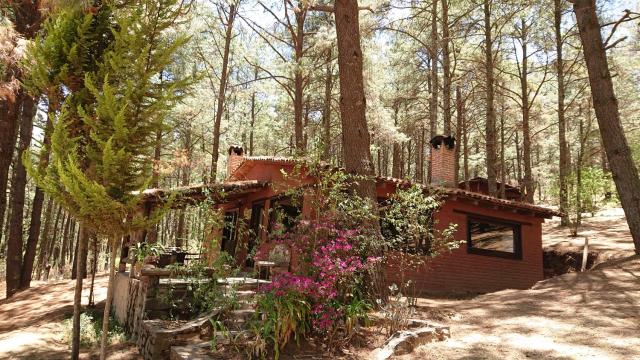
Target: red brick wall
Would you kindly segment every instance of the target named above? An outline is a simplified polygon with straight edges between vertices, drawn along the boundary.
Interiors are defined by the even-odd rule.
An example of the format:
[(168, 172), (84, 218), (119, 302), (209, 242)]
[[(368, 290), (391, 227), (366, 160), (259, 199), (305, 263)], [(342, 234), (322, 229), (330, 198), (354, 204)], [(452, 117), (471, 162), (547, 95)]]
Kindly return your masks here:
[(455, 148), (449, 150), (445, 144), (440, 144), (439, 148), (434, 148), (432, 145), (430, 149), (431, 164), (432, 168), (431, 173), (431, 183), (434, 185), (446, 185), (451, 186), (455, 185)]
[(226, 175), (228, 179), (237, 168), (241, 165), (244, 160), (243, 152), (242, 148), (236, 147), (231, 147), (228, 152), (227, 163), (227, 171)]
[(414, 283), (416, 291), (420, 293), (465, 293), (470, 292), (479, 293), (490, 292), (505, 289), (527, 289), (543, 278), (541, 230), (541, 219), (498, 210), (489, 209), (457, 201), (447, 201), (438, 214), (439, 226), (443, 227), (451, 223), (459, 223), (456, 240), (466, 240), (466, 230), (467, 216), (464, 212), (513, 221), (522, 222), (521, 228), (522, 244), (522, 259), (512, 259), (467, 253), (466, 242), (453, 252), (441, 255), (431, 260), (419, 268), (402, 273), (396, 264), (387, 264), (387, 279), (389, 283), (401, 284), (404, 276), (404, 282), (411, 279)]

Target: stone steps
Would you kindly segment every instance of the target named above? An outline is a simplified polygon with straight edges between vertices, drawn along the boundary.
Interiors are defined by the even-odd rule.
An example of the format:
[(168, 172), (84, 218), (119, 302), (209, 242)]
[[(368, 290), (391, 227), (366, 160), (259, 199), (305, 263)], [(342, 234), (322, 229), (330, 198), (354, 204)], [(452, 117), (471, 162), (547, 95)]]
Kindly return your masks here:
[[(237, 306), (233, 309), (225, 312), (221, 315), (223, 324), (226, 328), (226, 332), (215, 331), (216, 341), (219, 344), (229, 344), (232, 340), (240, 336), (246, 335), (248, 339), (247, 324), (255, 312), (255, 298), (259, 287), (269, 283), (268, 281), (249, 278), (237, 277), (235, 278), (218, 279), (218, 283), (222, 286), (226, 287), (226, 292), (229, 297), (234, 296), (237, 301)], [(201, 341), (213, 336), (213, 330), (210, 326), (206, 336), (199, 341), (193, 341), (188, 344), (178, 344), (170, 348), (170, 360), (184, 360), (188, 359), (203, 360), (215, 359), (216, 357), (211, 354), (211, 341)]]

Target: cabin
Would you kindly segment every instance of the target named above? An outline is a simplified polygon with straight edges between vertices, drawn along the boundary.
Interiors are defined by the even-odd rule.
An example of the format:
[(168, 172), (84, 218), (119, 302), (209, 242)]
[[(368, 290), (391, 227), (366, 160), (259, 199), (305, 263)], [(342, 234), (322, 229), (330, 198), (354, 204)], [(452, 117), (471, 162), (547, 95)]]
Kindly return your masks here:
[[(439, 256), (416, 269), (400, 272), (394, 263), (387, 264), (387, 282), (399, 284), (411, 280), (416, 293), (485, 293), (509, 288), (526, 289), (543, 278), (542, 222), (560, 214), (554, 210), (513, 200), (496, 198), (483, 192), (480, 185), (465, 191), (455, 181), (455, 141), (453, 137), (437, 136), (430, 141), (431, 185), (422, 185), (426, 192), (436, 190), (445, 196), (443, 206), (435, 215), (439, 226), (445, 227), (450, 223), (458, 224), (455, 240), (464, 240), (463, 245), (451, 252)], [(215, 200), (216, 206), (224, 212), (224, 226), (218, 229), (211, 229), (211, 236), (219, 239), (217, 248), (207, 248), (205, 256), (210, 258), (225, 250), (240, 266), (251, 267), (256, 265), (249, 253), (268, 253), (275, 245), (269, 241), (276, 208), (291, 216), (304, 218), (311, 213), (309, 201), (306, 197), (295, 203), (286, 194), (286, 188), (307, 186), (317, 181), (313, 176), (293, 170), (301, 162), (292, 158), (264, 156), (246, 156), (241, 147), (231, 147), (228, 152), (226, 181), (220, 183), (172, 189), (150, 189), (145, 192), (145, 212), (150, 213), (153, 208), (162, 204), (170, 193), (177, 194), (172, 206), (177, 207), (201, 201), (208, 194), (221, 194)], [(399, 189), (411, 186), (410, 181), (389, 177), (376, 177), (377, 196), (380, 202), (389, 198)], [(296, 254), (291, 254), (289, 268), (296, 267)], [(128, 243), (124, 245), (122, 256), (126, 259)], [(141, 236), (131, 241), (144, 241), (145, 233)], [(237, 231), (241, 227), (250, 228), (249, 232)], [(300, 174), (293, 177), (285, 174)], [(474, 179), (473, 184), (481, 184)], [(285, 228), (292, 225), (285, 223)]]

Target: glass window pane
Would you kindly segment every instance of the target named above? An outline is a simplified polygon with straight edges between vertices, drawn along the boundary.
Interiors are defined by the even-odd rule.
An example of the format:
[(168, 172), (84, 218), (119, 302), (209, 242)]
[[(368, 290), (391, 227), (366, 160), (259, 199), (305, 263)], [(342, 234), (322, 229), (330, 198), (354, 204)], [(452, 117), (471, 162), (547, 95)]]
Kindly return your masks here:
[(487, 221), (473, 220), (469, 220), (470, 232), (470, 242), (472, 248), (511, 253), (515, 253), (515, 247), (514, 249), (516, 225), (513, 225)]

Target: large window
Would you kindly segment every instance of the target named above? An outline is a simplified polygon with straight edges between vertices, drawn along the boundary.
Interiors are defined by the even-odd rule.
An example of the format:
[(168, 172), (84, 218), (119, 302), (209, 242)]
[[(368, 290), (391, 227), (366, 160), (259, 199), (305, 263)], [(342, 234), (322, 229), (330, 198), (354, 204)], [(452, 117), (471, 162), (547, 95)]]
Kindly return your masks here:
[(522, 259), (521, 229), (520, 224), (496, 219), (473, 216), (469, 216), (467, 226), (467, 238), (468, 252), (476, 254), (502, 257), (518, 259)]

